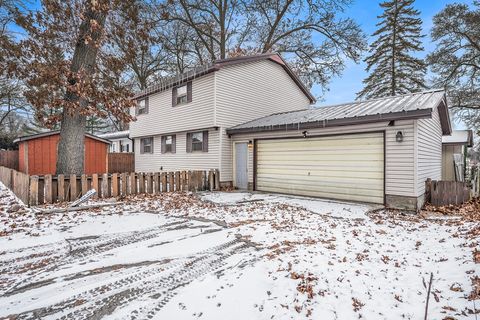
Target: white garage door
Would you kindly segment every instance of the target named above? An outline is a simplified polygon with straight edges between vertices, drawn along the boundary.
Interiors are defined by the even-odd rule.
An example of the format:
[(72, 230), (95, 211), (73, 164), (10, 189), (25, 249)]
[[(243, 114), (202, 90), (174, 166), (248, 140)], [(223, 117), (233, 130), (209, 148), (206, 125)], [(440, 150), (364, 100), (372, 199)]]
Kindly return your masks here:
[(383, 133), (356, 134), (294, 139), (259, 140), (257, 146), (257, 175), (256, 186), (257, 190), (344, 200), (378, 203), (384, 203), (384, 140)]

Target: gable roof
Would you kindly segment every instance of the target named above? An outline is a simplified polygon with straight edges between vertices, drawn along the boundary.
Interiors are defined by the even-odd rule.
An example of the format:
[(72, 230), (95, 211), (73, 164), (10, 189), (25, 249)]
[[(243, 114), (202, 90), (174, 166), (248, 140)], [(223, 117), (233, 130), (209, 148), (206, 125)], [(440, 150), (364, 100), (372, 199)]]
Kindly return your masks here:
[(272, 61), (282, 66), (283, 68), (300, 89), (308, 98), (312, 104), (316, 101), (315, 97), (311, 94), (309, 90), (278, 53), (265, 53), (263, 54), (243, 56), (218, 60), (208, 65), (197, 67), (190, 71), (168, 78), (157, 83), (136, 94), (133, 99), (136, 99), (144, 97), (163, 91), (180, 84), (219, 70), (224, 67), (243, 63), (261, 61), (265, 60)]
[(473, 131), (471, 130), (453, 130), (450, 136), (443, 136), (442, 139), (442, 143), (446, 145), (465, 145), (468, 147), (472, 147), (473, 145)]
[(451, 125), (446, 102), (445, 92), (442, 90), (427, 91), (402, 95), (348, 103), (295, 111), (274, 114), (241, 124), (226, 130), (228, 134), (282, 130), (296, 130), (338, 126), (396, 120), (430, 118), (434, 109), (438, 106), (443, 134), (446, 135), (451, 133)]
[[(55, 130), (53, 131), (43, 132), (35, 134), (20, 137), (14, 140), (15, 144), (17, 142), (21, 142), (39, 138), (60, 134), (60, 130)], [(85, 136), (105, 143), (109, 144), (112, 142), (107, 139), (102, 138), (85, 132)]]

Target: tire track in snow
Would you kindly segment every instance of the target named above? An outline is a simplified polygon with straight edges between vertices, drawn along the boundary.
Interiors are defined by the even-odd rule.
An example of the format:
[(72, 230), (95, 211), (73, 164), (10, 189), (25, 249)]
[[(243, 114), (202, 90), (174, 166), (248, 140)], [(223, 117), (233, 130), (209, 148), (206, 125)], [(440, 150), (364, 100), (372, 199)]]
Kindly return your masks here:
[(162, 299), (151, 306), (145, 306), (132, 311), (129, 318), (136, 319), (144, 319), (159, 311), (175, 294), (175, 289), (187, 284), (198, 277), (217, 271), (226, 264), (225, 260), (240, 250), (244, 250), (248, 245), (238, 238), (218, 246), (204, 250), (189, 258), (164, 264), (158, 264), (149, 268), (140, 268), (134, 273), (127, 273), (120, 279), (100, 285), (88, 290), (70, 297), (54, 305), (29, 311), (16, 315), (11, 315), (17, 319), (37, 319), (43, 317), (58, 319), (98, 319), (135, 300), (156, 297)]

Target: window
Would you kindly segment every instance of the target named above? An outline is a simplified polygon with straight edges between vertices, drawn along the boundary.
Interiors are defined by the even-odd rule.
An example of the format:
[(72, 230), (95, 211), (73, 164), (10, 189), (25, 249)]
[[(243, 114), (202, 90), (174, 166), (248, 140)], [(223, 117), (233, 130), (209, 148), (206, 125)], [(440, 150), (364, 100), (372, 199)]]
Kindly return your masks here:
[(137, 109), (136, 113), (137, 115), (144, 114), (148, 113), (148, 97), (145, 98), (137, 101)]
[(174, 106), (188, 103), (192, 101), (192, 83), (191, 81), (179, 86), (172, 89), (172, 106)]
[(153, 153), (153, 137), (149, 137), (147, 138), (141, 138), (140, 143), (141, 152), (139, 153)]
[(187, 133), (187, 152), (208, 152), (208, 131), (201, 131), (197, 132)]
[(166, 136), (162, 136), (162, 153), (175, 153), (176, 151), (176, 136), (174, 135), (168, 135)]
[(183, 86), (177, 88), (177, 100), (176, 104), (182, 104), (187, 102), (187, 85), (183, 85)]

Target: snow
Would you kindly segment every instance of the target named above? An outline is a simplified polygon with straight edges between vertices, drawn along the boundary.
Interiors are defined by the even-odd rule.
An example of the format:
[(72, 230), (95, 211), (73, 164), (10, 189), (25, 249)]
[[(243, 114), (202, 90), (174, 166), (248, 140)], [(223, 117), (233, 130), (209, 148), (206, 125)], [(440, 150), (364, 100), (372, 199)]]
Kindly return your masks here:
[(0, 184), (0, 217), (4, 223), (0, 240), (0, 317), (32, 318), (35, 314), (45, 319), (72, 318), (137, 319), (320, 319), (423, 319), (426, 296), (425, 284), (433, 272), (432, 294), (429, 306), (429, 319), (474, 319), (474, 305), (467, 298), (472, 290), (472, 278), (478, 275), (479, 269), (473, 260), (472, 252), (479, 249), (478, 222), (459, 219), (426, 219), (415, 215), (381, 210), (374, 206), (272, 194), (240, 192), (223, 192), (192, 194), (169, 194), (129, 197), (122, 205), (75, 213), (53, 215), (39, 218), (29, 208), (22, 208), (21, 213), (7, 213), (5, 209), (17, 200)]

